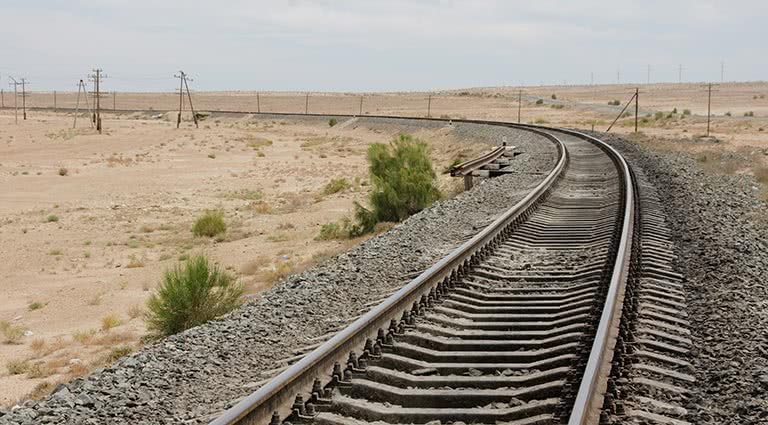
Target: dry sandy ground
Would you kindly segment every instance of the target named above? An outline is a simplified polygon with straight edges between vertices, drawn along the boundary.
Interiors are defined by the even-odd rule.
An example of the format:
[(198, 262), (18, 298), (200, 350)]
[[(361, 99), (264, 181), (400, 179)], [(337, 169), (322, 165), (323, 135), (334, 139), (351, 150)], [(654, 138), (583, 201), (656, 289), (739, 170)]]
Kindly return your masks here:
[[(141, 315), (144, 303), (166, 269), (190, 255), (204, 252), (241, 278), (253, 294), (286, 274), (358, 241), (315, 241), (320, 226), (350, 214), (354, 200), (363, 201), (368, 193), (366, 151), (368, 143), (389, 141), (397, 132), (340, 124), (333, 128), (279, 120), (248, 118), (210, 118), (197, 130), (188, 125), (178, 131), (169, 119), (140, 114), (104, 117), (105, 134), (98, 135), (81, 119), (78, 130), (71, 130), (71, 117), (45, 112), (29, 113), (29, 119), (14, 126), (12, 111), (0, 112), (0, 256), (0, 300), (0, 320), (7, 329), (0, 347), (0, 403), (8, 405), (34, 390), (37, 385), (76, 377), (136, 347), (146, 332)], [(441, 147), (434, 150), (435, 169), (442, 169), (459, 155), (472, 156), (488, 148), (481, 144), (469, 146), (455, 141), (443, 131), (435, 130), (415, 134)], [(221, 239), (195, 238), (190, 231), (194, 221), (205, 209), (222, 209), (229, 229)], [(324, 186), (333, 178), (346, 178), (352, 187), (337, 194), (323, 194)], [(449, 192), (462, 183), (441, 175), (441, 183)]]
[[(0, 251), (3, 282), (0, 286), (0, 321), (29, 333), (14, 344), (0, 343), (0, 402), (5, 405), (32, 391), (39, 382), (53, 382), (81, 374), (135, 346), (145, 331), (140, 312), (146, 298), (165, 270), (192, 253), (206, 252), (244, 280), (253, 294), (291, 270), (311, 264), (315, 259), (343, 249), (354, 241), (315, 241), (320, 225), (349, 215), (353, 202), (367, 196), (365, 150), (370, 142), (387, 142), (395, 133), (343, 125), (332, 128), (283, 120), (211, 117), (197, 131), (188, 124), (176, 131), (169, 113), (158, 119), (149, 114), (105, 115), (105, 135), (97, 135), (80, 119), (78, 131), (71, 130), (71, 115), (31, 110), (28, 121), (13, 126), (13, 110), (5, 109), (0, 114)], [(717, 84), (712, 96), (712, 134), (717, 141), (700, 137), (706, 133), (707, 89), (703, 84), (661, 84), (640, 87), (640, 133), (633, 134), (634, 117), (621, 118), (612, 130), (659, 149), (692, 152), (713, 172), (757, 174), (768, 186), (768, 82)], [(362, 97), (362, 114), (425, 116), (429, 104), (431, 116), (517, 121), (518, 105), (523, 122), (587, 129), (605, 130), (634, 92), (635, 85), (527, 87), (521, 90), (513, 87), (464, 89), (433, 93), (430, 104), (428, 93), (346, 94), (310, 94), (308, 110), (312, 113), (358, 114)], [(308, 105), (305, 93), (260, 93), (258, 100), (255, 92), (193, 93), (198, 111), (243, 110), (270, 112), (303, 112)], [(224, 210), (229, 229), (223, 240), (193, 239), (190, 229), (195, 218), (209, 207)], [(114, 104), (118, 109), (175, 109), (178, 105), (175, 95), (158, 93), (117, 93)], [(483, 147), (467, 148), (440, 131), (426, 131), (418, 135), (441, 146), (434, 150), (438, 171), (459, 154), (472, 155)], [(322, 195), (324, 185), (333, 177), (346, 177), (354, 186), (340, 194)], [(27, 103), (34, 107), (53, 107), (53, 93), (31, 93)], [(29, 360), (33, 367), (24, 374), (10, 374), (16, 360)], [(73, 93), (57, 93), (57, 107), (74, 107)], [(103, 103), (108, 109), (113, 103), (108, 96)], [(6, 92), (4, 105), (12, 104)], [(607, 105), (617, 99), (622, 105)]]

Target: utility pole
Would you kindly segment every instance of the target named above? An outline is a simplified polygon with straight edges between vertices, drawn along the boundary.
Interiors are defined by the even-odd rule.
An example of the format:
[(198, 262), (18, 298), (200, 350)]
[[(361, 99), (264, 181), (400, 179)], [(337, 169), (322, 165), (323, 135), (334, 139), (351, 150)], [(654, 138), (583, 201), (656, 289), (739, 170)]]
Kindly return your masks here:
[(638, 131), (638, 124), (639, 104), (639, 88), (636, 88), (635, 97), (635, 133), (639, 132)]
[(521, 114), (522, 96), (522, 89), (519, 90), (518, 99), (518, 123), (521, 123)]
[(199, 128), (197, 117), (193, 105), (191, 95), (188, 85), (188, 81), (193, 80), (188, 78), (187, 74), (183, 71), (179, 71), (179, 74), (173, 76), (176, 78), (179, 78), (180, 82), (179, 91), (179, 109), (177, 117), (177, 128), (181, 127), (180, 126), (181, 118), (183, 109), (184, 97), (184, 91), (186, 87), (187, 96), (193, 118), (196, 128)]
[(199, 127), (197, 118), (192, 101), (191, 94), (188, 85), (188, 79), (186, 75), (182, 73), (183, 77), (184, 84), (186, 88), (188, 100), (189, 100), (190, 109), (192, 113), (194, 123), (197, 129)]
[(100, 114), (100, 85), (101, 81), (104, 77), (102, 69), (97, 68), (92, 70), (95, 73), (90, 76), (94, 82), (95, 86), (95, 112), (94, 119), (96, 127), (100, 135), (102, 132), (102, 124)]
[(723, 61), (721, 61), (721, 83), (724, 83), (724, 68), (725, 62)]
[(88, 95), (87, 88), (83, 80), (81, 79), (78, 84), (78, 92), (77, 96), (75, 112), (73, 125), (73, 129), (76, 128), (77, 117), (79, 113), (79, 105), (80, 95), (81, 89), (84, 96), (88, 112), (89, 122), (92, 129), (94, 124), (92, 119), (90, 119), (92, 115), (90, 105), (88, 101)]
[(308, 106), (309, 96), (309, 92), (306, 93), (305, 104), (305, 115), (308, 114)]
[(260, 96), (259, 92), (256, 93), (257, 101), (257, 113), (260, 113)]
[(57, 110), (57, 94), (55, 89), (53, 92), (54, 110), (55, 113)]
[(21, 78), (22, 92), (22, 98), (23, 116), (23, 120), (27, 120), (26, 107), (26, 92), (25, 88), (27, 83), (28, 83), (26, 79), (25, 78)]
[(10, 75), (9, 77), (12, 81), (13, 82), (9, 82), (9, 86), (13, 85), (14, 91), (14, 108), (15, 124), (18, 124), (18, 86), (20, 83), (12, 77)]
[(183, 107), (183, 82), (184, 74), (182, 70), (178, 75), (174, 75), (174, 77), (179, 78), (180, 82), (179, 91), (179, 108), (177, 116), (177, 130), (180, 126), (181, 118)]
[(116, 111), (116, 96), (117, 92), (115, 90), (113, 93), (113, 112)]
[(707, 132), (706, 134), (708, 138), (710, 135), (710, 131), (711, 111), (711, 101), (712, 85), (711, 82), (708, 86), (708, 104), (707, 125)]
[(363, 101), (364, 97), (362, 94), (360, 97), (359, 112), (358, 116), (359, 115), (360, 116), (362, 115), (363, 107)]
[(0, 89), (0, 108), (5, 108), (4, 101), (4, 93), (3, 89)]
[(428, 119), (431, 115), (431, 102), (432, 96), (433, 95), (429, 94), (428, 99), (428, 104), (427, 117)]

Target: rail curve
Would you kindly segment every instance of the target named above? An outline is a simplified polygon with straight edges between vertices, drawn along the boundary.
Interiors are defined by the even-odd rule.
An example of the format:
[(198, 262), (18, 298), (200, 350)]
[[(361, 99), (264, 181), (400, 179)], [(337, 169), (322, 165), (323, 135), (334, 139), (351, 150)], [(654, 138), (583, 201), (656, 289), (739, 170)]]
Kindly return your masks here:
[[(622, 309), (622, 303), (632, 255), (635, 201), (631, 169), (618, 152), (594, 137), (568, 130), (481, 120), (451, 120), (455, 122), (504, 126), (540, 134), (555, 144), (558, 154), (556, 165), (536, 188), (499, 218), (369, 312), (218, 417), (211, 424), (279, 424), (287, 418), (294, 422), (351, 424), (349, 417), (359, 417), (365, 421), (384, 420), (391, 423), (425, 423), (433, 420), (490, 423), (500, 420), (530, 424), (564, 420), (571, 424), (596, 423), (600, 413)], [(521, 264), (502, 260), (507, 257), (540, 262), (530, 271), (519, 270)], [(368, 118), (449, 121), (435, 118), (364, 116)], [(317, 116), (353, 117), (337, 115), (309, 114)], [(502, 408), (500, 400), (513, 400)]]

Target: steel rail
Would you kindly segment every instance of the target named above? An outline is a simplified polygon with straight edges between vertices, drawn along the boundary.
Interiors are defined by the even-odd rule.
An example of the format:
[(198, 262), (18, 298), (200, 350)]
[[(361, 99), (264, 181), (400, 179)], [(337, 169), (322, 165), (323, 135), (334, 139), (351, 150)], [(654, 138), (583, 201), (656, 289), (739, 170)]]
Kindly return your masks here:
[[(595, 424), (599, 422), (599, 417), (610, 371), (614, 348), (618, 334), (626, 285), (629, 274), (633, 252), (633, 242), (636, 208), (636, 197), (632, 172), (627, 162), (619, 152), (605, 142), (587, 134), (571, 130), (550, 128), (550, 130), (567, 134), (590, 141), (606, 152), (616, 165), (624, 188), (624, 200), (621, 232), (610, 282), (596, 333), (568, 422), (569, 425)], [(521, 125), (525, 127), (540, 129), (547, 128), (533, 125)]]
[[(568, 159), (566, 148), (558, 138), (541, 130), (531, 128), (526, 130), (541, 135), (555, 143), (558, 153), (558, 161), (547, 177), (519, 202), (472, 238), (425, 271), (401, 289), (269, 382), (228, 410), (221, 416), (213, 421), (210, 425), (221, 425), (239, 423), (267, 424), (273, 412), (289, 413), (292, 399), (297, 393), (308, 393), (316, 377), (329, 374), (335, 362), (343, 362), (351, 351), (359, 350), (367, 338), (374, 337), (380, 328), (386, 329), (391, 319), (397, 317), (435, 289), (438, 284), (472, 264), (489, 245), (499, 242), (503, 233), (511, 226), (523, 220), (564, 173)], [(489, 123), (497, 125), (511, 126), (506, 123)]]
[(474, 171), (492, 162), (503, 155), (506, 150), (506, 146), (500, 146), (478, 157), (459, 164), (451, 168), (450, 173), (451, 176), (465, 176), (470, 174)]

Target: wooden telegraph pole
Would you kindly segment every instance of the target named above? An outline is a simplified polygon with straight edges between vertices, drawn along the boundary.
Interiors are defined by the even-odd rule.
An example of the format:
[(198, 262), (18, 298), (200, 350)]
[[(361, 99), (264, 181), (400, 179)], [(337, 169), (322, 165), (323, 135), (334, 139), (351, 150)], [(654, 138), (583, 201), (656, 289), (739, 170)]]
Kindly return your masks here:
[(431, 115), (431, 102), (432, 96), (430, 93), (428, 97), (428, 102), (427, 117), (428, 119)]
[(20, 84), (17, 80), (12, 77), (8, 76), (12, 81), (13, 82), (9, 82), (9, 86), (13, 86), (14, 92), (14, 109), (15, 123), (18, 124), (18, 85)]
[(22, 92), (22, 100), (23, 116), (23, 120), (27, 120), (26, 107), (26, 92), (25, 87), (28, 82), (25, 78), (21, 78)]
[(522, 89), (519, 90), (518, 101), (518, 123), (521, 123), (521, 114), (522, 96)]
[(97, 68), (92, 71), (95, 73), (90, 76), (94, 82), (95, 88), (95, 113), (93, 116), (93, 120), (100, 135), (102, 132), (102, 123), (100, 115), (100, 84), (102, 80), (106, 77), (103, 73), (102, 69)]
[(305, 104), (305, 115), (308, 114), (308, 106), (309, 96), (309, 92), (306, 93)]
[(364, 96), (361, 95), (360, 98), (359, 110), (359, 114), (357, 115), (361, 116), (362, 115), (363, 107), (363, 102)]
[(707, 129), (706, 136), (709, 137), (710, 135), (711, 110), (711, 101), (712, 87), (712, 83), (708, 84), (708, 104), (707, 125)]
[(638, 131), (638, 124), (639, 104), (639, 88), (636, 88), (635, 97), (635, 133), (639, 132)]

